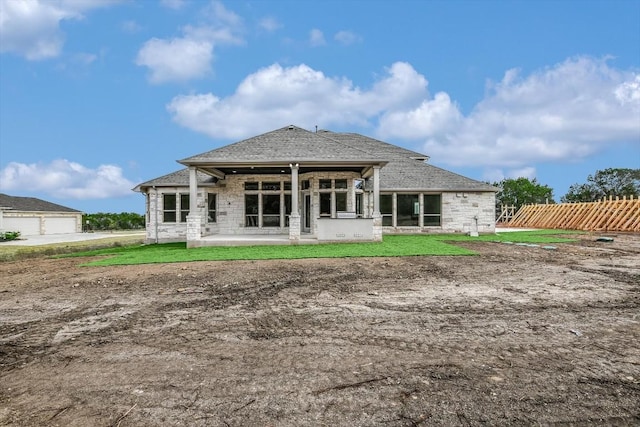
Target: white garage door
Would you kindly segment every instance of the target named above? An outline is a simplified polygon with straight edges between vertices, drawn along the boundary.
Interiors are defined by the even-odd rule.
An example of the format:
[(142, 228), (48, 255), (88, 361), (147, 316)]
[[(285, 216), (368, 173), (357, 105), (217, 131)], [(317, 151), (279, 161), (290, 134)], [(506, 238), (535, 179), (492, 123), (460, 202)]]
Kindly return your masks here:
[(19, 231), (22, 236), (39, 235), (40, 233), (40, 219), (37, 217), (6, 217), (6, 215), (3, 219), (3, 227), (5, 231)]
[(45, 217), (45, 234), (53, 234), (76, 233), (76, 217)]

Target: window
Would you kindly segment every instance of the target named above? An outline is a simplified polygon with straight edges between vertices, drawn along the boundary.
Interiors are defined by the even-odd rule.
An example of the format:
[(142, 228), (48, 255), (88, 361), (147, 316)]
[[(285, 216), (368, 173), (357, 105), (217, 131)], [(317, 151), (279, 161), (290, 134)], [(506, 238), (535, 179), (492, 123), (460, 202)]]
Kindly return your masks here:
[(419, 198), (417, 194), (397, 194), (397, 218), (396, 222), (397, 226), (419, 226)]
[(163, 217), (162, 221), (166, 223), (186, 222), (190, 207), (189, 200), (189, 194), (163, 194)]
[(303, 180), (301, 183), (302, 190), (306, 190), (310, 189), (310, 181), (308, 180)]
[(250, 195), (245, 195), (245, 227), (258, 227), (258, 211), (259, 203), (257, 194)]
[(176, 194), (163, 194), (163, 222), (168, 223), (172, 223), (176, 222), (176, 211), (177, 207), (176, 202)]
[(347, 193), (345, 192), (337, 192), (335, 193), (336, 205), (336, 211), (339, 212), (347, 211)]
[(320, 198), (320, 215), (323, 216), (330, 216), (331, 214), (331, 193), (327, 192), (328, 193), (321, 193), (319, 194)]
[(215, 223), (217, 220), (216, 216), (217, 208), (217, 195), (214, 193), (209, 193), (207, 202), (208, 208), (208, 212), (207, 221), (210, 223)]
[(291, 212), (291, 181), (263, 181), (261, 182), (245, 182), (244, 188), (247, 193), (245, 196), (245, 227), (286, 227), (290, 224), (288, 216)]
[(391, 194), (384, 194), (380, 196), (380, 212), (382, 216), (382, 226), (393, 226), (393, 199)]
[(263, 182), (262, 185), (262, 190), (267, 191), (279, 191), (280, 189), (280, 182)]
[(284, 195), (285, 207), (285, 227), (289, 227), (289, 218), (291, 214), (292, 208), (292, 198), (291, 194), (286, 194)]
[(335, 188), (338, 189), (347, 189), (347, 180), (345, 179), (336, 179), (335, 182)]
[(280, 227), (280, 194), (262, 194), (263, 208), (263, 212), (262, 219), (264, 227)]
[(189, 194), (181, 194), (180, 197), (180, 222), (186, 222), (187, 220), (187, 216), (189, 213), (190, 207)]
[(331, 189), (331, 179), (323, 179), (319, 180), (319, 188), (322, 189)]
[(441, 226), (441, 194), (425, 194), (423, 199), (424, 203), (424, 226)]
[(356, 196), (356, 208), (355, 206), (356, 213), (358, 217), (362, 217), (364, 213), (363, 210), (363, 194), (361, 193), (357, 193)]

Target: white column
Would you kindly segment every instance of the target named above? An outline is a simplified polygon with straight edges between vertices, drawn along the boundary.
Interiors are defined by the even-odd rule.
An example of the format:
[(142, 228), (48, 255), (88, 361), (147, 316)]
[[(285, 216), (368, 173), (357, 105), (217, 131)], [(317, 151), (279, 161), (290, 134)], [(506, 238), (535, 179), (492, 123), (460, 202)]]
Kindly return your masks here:
[(291, 243), (296, 243), (300, 241), (301, 227), (301, 220), (299, 206), (299, 178), (298, 174), (299, 170), (299, 164), (290, 164), (291, 170), (291, 213), (289, 219), (289, 238)]
[(373, 205), (374, 205), (373, 216), (380, 215), (380, 166), (373, 166), (373, 195), (374, 201)]
[(291, 178), (292, 212), (290, 213), (299, 215), (299, 175), (298, 177), (299, 169), (299, 164), (290, 164), (291, 170)]
[(382, 217), (380, 211), (380, 166), (373, 166), (373, 207), (373, 241), (382, 241)]
[(196, 214), (197, 208), (197, 169), (191, 165), (189, 168), (189, 187), (190, 193), (189, 214)]
[[(187, 248), (199, 246), (198, 241), (200, 241), (202, 236), (201, 231), (202, 226), (201, 221), (201, 216), (197, 209), (197, 169), (191, 165), (189, 168), (189, 213), (187, 217)], [(179, 212), (177, 212), (178, 216)]]

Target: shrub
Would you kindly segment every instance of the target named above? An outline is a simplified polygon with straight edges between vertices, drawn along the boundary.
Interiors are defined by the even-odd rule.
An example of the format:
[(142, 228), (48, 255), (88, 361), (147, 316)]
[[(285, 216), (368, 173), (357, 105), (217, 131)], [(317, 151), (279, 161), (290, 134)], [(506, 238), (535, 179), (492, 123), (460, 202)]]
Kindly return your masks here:
[(0, 232), (0, 241), (9, 241), (17, 239), (20, 235), (20, 231), (8, 231), (6, 232)]

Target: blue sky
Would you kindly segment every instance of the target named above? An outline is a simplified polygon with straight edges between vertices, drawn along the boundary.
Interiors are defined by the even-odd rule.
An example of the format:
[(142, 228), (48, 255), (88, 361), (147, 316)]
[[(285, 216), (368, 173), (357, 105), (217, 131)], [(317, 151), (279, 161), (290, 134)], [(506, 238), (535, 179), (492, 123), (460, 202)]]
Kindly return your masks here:
[(609, 167), (640, 168), (640, 0), (582, 1), (387, 1), (147, 0), (0, 0), (0, 191), (11, 195), (37, 197), (87, 212), (144, 212), (144, 198), (131, 190), (136, 184), (180, 169), (176, 160), (291, 124), (311, 130), (316, 128), (360, 133), (431, 155), (430, 163), (479, 180), (492, 181), (523, 176), (552, 187), (557, 202), (573, 183), (584, 183), (590, 174)]

